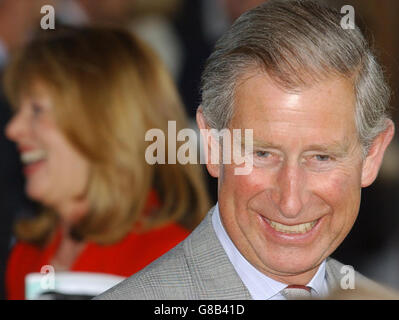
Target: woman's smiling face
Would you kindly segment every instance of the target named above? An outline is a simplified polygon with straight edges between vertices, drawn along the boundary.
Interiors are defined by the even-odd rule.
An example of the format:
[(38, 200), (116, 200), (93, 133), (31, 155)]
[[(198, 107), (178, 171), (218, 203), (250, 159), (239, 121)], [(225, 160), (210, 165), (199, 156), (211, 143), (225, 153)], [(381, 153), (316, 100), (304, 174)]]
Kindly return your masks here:
[(24, 167), (24, 173), (26, 177), (26, 185), (25, 189), (29, 197), (49, 207), (57, 208), (72, 200), (81, 198), (87, 186), (89, 173), (89, 164), (85, 157), (78, 152), (63, 133), (57, 124), (54, 112), (55, 107), (48, 90), (40, 83), (35, 83), (31, 93), (22, 96), (16, 113), (7, 125), (6, 136), (17, 144)]

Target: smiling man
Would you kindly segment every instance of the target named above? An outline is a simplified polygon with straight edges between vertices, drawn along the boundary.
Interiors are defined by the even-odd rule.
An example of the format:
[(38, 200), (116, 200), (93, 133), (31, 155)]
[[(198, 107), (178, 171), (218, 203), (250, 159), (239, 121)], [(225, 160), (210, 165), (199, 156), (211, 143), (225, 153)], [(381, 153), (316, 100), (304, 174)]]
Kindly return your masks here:
[[(197, 122), (200, 129), (253, 129), (252, 171), (246, 175), (235, 175), (235, 169), (243, 165), (208, 162), (207, 169), (212, 176), (218, 178), (218, 202), (201, 224), (187, 239), (151, 265), (101, 296), (105, 299), (288, 299), (295, 297), (324, 297), (341, 287), (343, 265), (329, 257), (349, 233), (358, 215), (362, 188), (371, 185), (377, 176), (386, 149), (394, 135), (394, 126), (387, 113), (389, 94), (381, 69), (359, 29), (341, 29), (340, 22), (342, 16), (339, 11), (323, 6), (317, 1), (276, 1), (272, 0), (242, 15), (219, 41), (207, 63), (203, 76), (202, 103), (197, 112)], [(385, 289), (357, 273), (354, 280), (355, 288), (383, 294)]]

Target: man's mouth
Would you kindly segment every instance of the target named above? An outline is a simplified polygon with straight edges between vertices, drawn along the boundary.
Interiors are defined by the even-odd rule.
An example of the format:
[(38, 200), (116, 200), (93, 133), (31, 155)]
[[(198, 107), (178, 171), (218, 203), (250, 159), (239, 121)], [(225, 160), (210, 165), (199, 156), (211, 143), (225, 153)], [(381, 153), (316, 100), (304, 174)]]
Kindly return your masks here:
[(303, 234), (309, 231), (315, 226), (319, 219), (309, 222), (290, 226), (286, 225), (274, 221), (268, 220), (270, 219), (265, 218), (266, 222), (274, 229), (279, 232), (293, 234)]
[(24, 165), (29, 165), (40, 161), (45, 159), (47, 155), (47, 154), (44, 150), (36, 149), (38, 150), (26, 151), (22, 153), (21, 154), (21, 160)]

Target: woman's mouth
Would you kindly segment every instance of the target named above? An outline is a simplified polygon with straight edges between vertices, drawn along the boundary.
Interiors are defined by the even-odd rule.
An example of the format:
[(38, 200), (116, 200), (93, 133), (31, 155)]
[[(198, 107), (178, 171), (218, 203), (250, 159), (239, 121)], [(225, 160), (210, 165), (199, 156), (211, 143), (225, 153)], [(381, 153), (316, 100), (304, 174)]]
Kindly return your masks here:
[(25, 151), (21, 153), (21, 160), (24, 166), (24, 171), (25, 175), (29, 175), (36, 171), (40, 166), (43, 160), (45, 160), (47, 156), (47, 154), (44, 150), (38, 149), (37, 150)]
[(24, 165), (29, 165), (45, 159), (47, 155), (45, 151), (44, 150), (36, 149), (38, 150), (26, 151), (22, 153), (21, 154), (21, 160)]

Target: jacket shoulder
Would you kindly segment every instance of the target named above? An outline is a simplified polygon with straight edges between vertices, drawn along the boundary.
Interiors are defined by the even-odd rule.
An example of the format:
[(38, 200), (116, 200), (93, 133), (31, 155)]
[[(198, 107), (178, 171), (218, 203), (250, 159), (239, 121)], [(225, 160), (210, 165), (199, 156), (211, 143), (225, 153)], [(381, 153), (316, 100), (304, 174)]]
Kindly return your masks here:
[(97, 300), (156, 300), (160, 299), (164, 300), (173, 299), (177, 300), (184, 299), (197, 299), (194, 295), (193, 284), (184, 252), (184, 241), (137, 273), (128, 278), (95, 298)]

